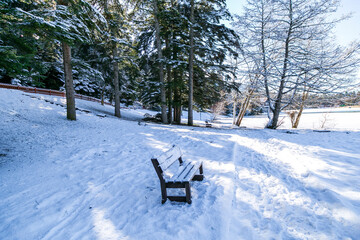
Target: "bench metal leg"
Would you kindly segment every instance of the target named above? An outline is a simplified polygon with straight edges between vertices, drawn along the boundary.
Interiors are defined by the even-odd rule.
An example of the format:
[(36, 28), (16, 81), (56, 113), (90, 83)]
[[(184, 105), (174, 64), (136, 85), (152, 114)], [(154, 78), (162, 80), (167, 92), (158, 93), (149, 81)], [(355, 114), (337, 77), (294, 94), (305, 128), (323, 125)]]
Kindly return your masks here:
[(167, 200), (167, 192), (165, 184), (165, 182), (161, 182), (161, 188), (162, 200), (162, 204), (164, 204)]
[(186, 183), (185, 184), (186, 198), (186, 202), (190, 204), (191, 204), (192, 200), (191, 202), (191, 196), (190, 183), (188, 182)]
[(202, 181), (204, 177), (203, 174), (203, 165), (201, 164), (199, 168), (199, 170), (200, 174), (195, 175), (192, 180), (197, 181)]
[(203, 175), (195, 175), (192, 180), (197, 181), (202, 181), (204, 177)]
[(199, 168), (199, 171), (202, 176), (203, 172), (203, 165), (202, 162)]

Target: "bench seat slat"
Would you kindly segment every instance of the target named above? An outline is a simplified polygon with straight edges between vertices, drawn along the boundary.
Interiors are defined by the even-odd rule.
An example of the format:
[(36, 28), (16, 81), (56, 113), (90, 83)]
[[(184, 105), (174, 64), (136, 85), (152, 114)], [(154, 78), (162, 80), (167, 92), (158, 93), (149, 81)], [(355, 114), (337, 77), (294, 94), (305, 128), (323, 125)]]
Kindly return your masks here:
[(180, 147), (175, 146), (163, 154), (159, 157), (158, 158), (159, 163), (162, 169), (165, 170), (167, 169), (182, 156), (181, 152), (179, 148)]
[(180, 167), (178, 173), (174, 175), (174, 178), (173, 181), (174, 179), (176, 182), (180, 175), (183, 175), (187, 173), (192, 166), (191, 162), (186, 162), (182, 164), (184, 165)]
[(192, 167), (191, 162), (184, 162), (183, 165), (179, 166), (178, 170), (171, 176), (169, 178), (169, 174), (167, 177), (165, 180), (167, 181), (165, 182), (177, 182), (178, 176), (184, 173), (184, 172), (186, 173), (189, 166), (191, 168)]
[(188, 182), (192, 179), (196, 172), (199, 168), (201, 164), (202, 163), (195, 163), (195, 164), (191, 162), (185, 162), (184, 165), (179, 168), (179, 171), (170, 178), (165, 181), (168, 182), (174, 182), (172, 183), (181, 182)]
[(178, 182), (182, 182), (187, 180), (186, 177), (190, 171), (194, 168), (194, 164), (190, 163), (192, 164), (189, 164), (187, 168), (181, 173), (177, 176), (176, 181)]
[(180, 176), (179, 174), (178, 181), (188, 181), (192, 180), (192, 179), (197, 171), (198, 171), (201, 164), (202, 163), (196, 163), (194, 164), (193, 162), (192, 167), (185, 175), (183, 174)]

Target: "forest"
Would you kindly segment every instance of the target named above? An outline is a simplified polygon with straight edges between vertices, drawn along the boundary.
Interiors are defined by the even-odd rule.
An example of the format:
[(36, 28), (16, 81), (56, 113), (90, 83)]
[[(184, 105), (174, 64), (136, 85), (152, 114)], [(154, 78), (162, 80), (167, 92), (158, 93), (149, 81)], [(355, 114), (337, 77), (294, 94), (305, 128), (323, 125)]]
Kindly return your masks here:
[(193, 125), (193, 111), (222, 111), (225, 105), (232, 110), (235, 125), (240, 126), (242, 119), (252, 106), (262, 107), (269, 114), (267, 128), (276, 129), (279, 125), (279, 113), (286, 110), (295, 111), (297, 123), (305, 106), (314, 106), (314, 99), (324, 100), (323, 107), (335, 96), (356, 96), (349, 100), (339, 99), (340, 105), (347, 101), (357, 105), (359, 86), (358, 71), (360, 62), (358, 41), (344, 46), (335, 43), (333, 30), (337, 24), (350, 16), (334, 17), (341, 1), (334, 0), (248, 0), (242, 15), (231, 15), (224, 0), (150, 0), (144, 1), (98, 0), (0, 0), (0, 82), (6, 83), (65, 91), (67, 102), (67, 119), (76, 120), (75, 93), (87, 95), (111, 102), (115, 107), (114, 116), (121, 117), (120, 105), (139, 103), (146, 108), (157, 110), (161, 113), (161, 123), (181, 124), (182, 111), (188, 111), (187, 125)]

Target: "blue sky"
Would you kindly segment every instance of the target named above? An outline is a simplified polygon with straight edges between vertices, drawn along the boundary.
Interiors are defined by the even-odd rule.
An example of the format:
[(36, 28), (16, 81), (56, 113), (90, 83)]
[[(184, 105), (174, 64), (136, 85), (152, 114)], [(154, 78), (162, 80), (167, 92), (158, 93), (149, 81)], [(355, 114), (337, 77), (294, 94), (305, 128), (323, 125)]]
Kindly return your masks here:
[[(360, 40), (360, 0), (341, 0), (341, 5), (338, 10), (338, 15), (336, 16), (341, 16), (345, 14), (351, 13), (353, 14), (352, 18), (344, 21), (338, 24), (335, 30), (336, 37), (339, 44), (346, 45), (355, 40)], [(227, 4), (229, 9), (231, 13), (240, 13), (243, 5), (247, 0), (227, 0)]]

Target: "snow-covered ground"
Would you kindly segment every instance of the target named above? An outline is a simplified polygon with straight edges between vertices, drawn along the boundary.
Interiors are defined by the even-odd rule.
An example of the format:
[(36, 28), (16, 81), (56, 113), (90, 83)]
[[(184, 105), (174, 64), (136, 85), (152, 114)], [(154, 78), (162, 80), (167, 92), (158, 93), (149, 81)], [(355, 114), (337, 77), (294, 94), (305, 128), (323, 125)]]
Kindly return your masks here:
[[(335, 108), (313, 109), (305, 109), (301, 117), (300, 122), (298, 129), (328, 130), (355, 131), (353, 130), (360, 131), (360, 126), (359, 122), (360, 118), (360, 108), (352, 107), (346, 107), (342, 108)], [(266, 114), (254, 116), (248, 116), (244, 118), (241, 124), (241, 127), (261, 129), (265, 127), (268, 122), (268, 118)], [(216, 119), (213, 126), (223, 128), (233, 128), (232, 123), (233, 119), (231, 117), (221, 116)], [(280, 125), (278, 129), (291, 129), (291, 121), (287, 113), (281, 113), (279, 120)], [(204, 124), (204, 116), (200, 122), (199, 113), (194, 116), (197, 116), (198, 121), (194, 121), (199, 125)], [(206, 114), (208, 119), (212, 119), (210, 114)], [(184, 118), (184, 123), (186, 123), (188, 119)], [(185, 111), (184, 115), (185, 118), (187, 113)]]
[[(353, 131), (355, 130), (360, 131), (360, 126), (359, 122), (360, 118), (360, 108), (350, 107), (346, 107), (342, 108), (336, 108), (314, 109), (305, 109), (301, 117), (300, 122), (298, 129), (305, 129), (328, 130), (340, 130), (344, 131), (349, 130)], [(264, 127), (268, 121), (267, 115), (259, 115), (261, 116), (245, 117), (242, 125), (252, 128), (264, 128)], [(289, 117), (286, 113), (280, 114), (280, 121), (282, 123), (279, 129), (287, 129), (291, 128), (291, 122)]]
[[(64, 103), (62, 98), (36, 95), (32, 98), (18, 91), (0, 89), (0, 239), (126, 239), (130, 240), (175, 239), (337, 239), (360, 239), (360, 137), (359, 126), (353, 132), (347, 124), (347, 131), (315, 132), (308, 130), (268, 130), (251, 128), (255, 118), (246, 118), (244, 123), (248, 128), (232, 129), (189, 127), (138, 122), (146, 111), (126, 109), (122, 110), (123, 120), (111, 116), (113, 109), (109, 106), (77, 100), (77, 107), (90, 113), (78, 111), (78, 121), (66, 121), (66, 111), (62, 106), (50, 103)], [(205, 181), (192, 183), (192, 204), (169, 202), (161, 205), (160, 184), (150, 160), (167, 149), (173, 144), (180, 146), (186, 159), (204, 162)], [(348, 122), (358, 124), (359, 118), (347, 117)]]

